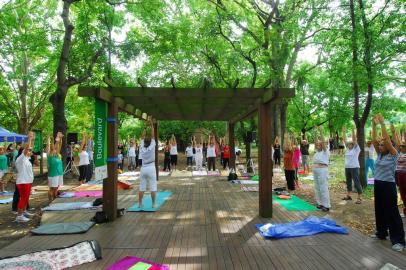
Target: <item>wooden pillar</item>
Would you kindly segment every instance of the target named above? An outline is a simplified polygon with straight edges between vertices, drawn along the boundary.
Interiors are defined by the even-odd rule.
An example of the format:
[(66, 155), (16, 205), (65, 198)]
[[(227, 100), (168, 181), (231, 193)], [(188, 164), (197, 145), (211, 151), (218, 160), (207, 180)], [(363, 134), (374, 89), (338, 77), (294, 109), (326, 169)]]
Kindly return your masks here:
[(117, 216), (117, 182), (118, 176), (117, 169), (118, 167), (117, 160), (118, 150), (117, 152), (118, 142), (118, 103), (114, 101), (108, 105), (107, 132), (107, 162), (108, 178), (103, 180), (103, 210), (106, 214), (109, 221), (114, 221)]
[(258, 110), (259, 116), (258, 122), (259, 132), (259, 179), (260, 177), (259, 186), (259, 214), (261, 217), (268, 218), (272, 217), (272, 168), (271, 129), (270, 102), (266, 103), (261, 103)]
[(236, 169), (235, 162), (236, 158), (235, 153), (235, 139), (234, 128), (235, 124), (229, 122), (228, 124), (228, 128), (229, 142), (230, 154), (229, 167), (235, 170)]
[(158, 151), (158, 123), (157, 121), (153, 124), (154, 126), (154, 139), (156, 143), (155, 154), (155, 160), (156, 174), (157, 182), (159, 179), (159, 168)]

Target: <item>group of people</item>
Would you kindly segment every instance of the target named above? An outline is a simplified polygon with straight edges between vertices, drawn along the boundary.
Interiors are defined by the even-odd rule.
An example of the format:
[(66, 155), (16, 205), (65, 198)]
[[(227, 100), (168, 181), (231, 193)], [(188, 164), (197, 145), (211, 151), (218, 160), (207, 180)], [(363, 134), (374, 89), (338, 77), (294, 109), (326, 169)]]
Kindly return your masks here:
[[(385, 126), (384, 119), (381, 115), (375, 115), (372, 121), (372, 139), (368, 141), (365, 148), (366, 174), (367, 180), (370, 168), (374, 177), (374, 195), (376, 226), (376, 233), (372, 238), (385, 239), (389, 234), (392, 244), (392, 250), (401, 251), (405, 248), (405, 236), (403, 224), (397, 203), (397, 184), (404, 207), (402, 215), (406, 215), (406, 131), (403, 135), (403, 142), (399, 133), (391, 124), (392, 138), (388, 133)], [(314, 183), (314, 190), (317, 207), (323, 211), (329, 211), (331, 207), (328, 181), (330, 149), (330, 142), (324, 139), (322, 129), (315, 127), (314, 134), (315, 153), (313, 157), (313, 163), (312, 167)], [(356, 204), (361, 204), (363, 191), (360, 179), (360, 172), (359, 155), (361, 150), (358, 144), (356, 131), (352, 130), (351, 140), (346, 138), (347, 130), (343, 128), (342, 136), (344, 145), (345, 173), (347, 194), (342, 199), (348, 201), (352, 200), (353, 185), (357, 195)], [(288, 191), (293, 192), (298, 185), (297, 176), (298, 156), (302, 155), (302, 163), (304, 170), (308, 169), (307, 161), (309, 152), (307, 140), (303, 140), (300, 146), (288, 135), (284, 136), (283, 154), (285, 174)], [(281, 147), (277, 138), (274, 145), (274, 161), (276, 165), (280, 165)], [(381, 125), (381, 138), (377, 136), (377, 125)], [(376, 162), (373, 156), (377, 153)]]

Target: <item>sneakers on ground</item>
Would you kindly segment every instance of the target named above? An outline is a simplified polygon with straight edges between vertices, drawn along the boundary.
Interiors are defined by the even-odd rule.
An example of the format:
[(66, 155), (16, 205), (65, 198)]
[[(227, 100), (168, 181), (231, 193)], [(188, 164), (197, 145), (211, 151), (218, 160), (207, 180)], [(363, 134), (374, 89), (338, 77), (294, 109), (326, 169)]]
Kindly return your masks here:
[(393, 250), (395, 251), (402, 252), (405, 247), (403, 244), (397, 243), (398, 244), (394, 244), (392, 247)]
[(21, 222), (24, 223), (29, 221), (31, 220), (23, 215), (19, 215), (17, 216), (15, 221), (17, 222)]
[(30, 217), (34, 216), (36, 214), (25, 211), (23, 214), (24, 216), (29, 218)]

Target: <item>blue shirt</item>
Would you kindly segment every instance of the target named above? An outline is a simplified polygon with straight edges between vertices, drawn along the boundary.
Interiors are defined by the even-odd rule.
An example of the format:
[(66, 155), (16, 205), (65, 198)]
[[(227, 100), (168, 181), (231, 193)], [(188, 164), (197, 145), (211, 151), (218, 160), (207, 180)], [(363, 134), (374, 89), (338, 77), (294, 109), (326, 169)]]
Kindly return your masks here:
[(376, 165), (375, 180), (377, 180), (389, 182), (395, 182), (395, 170), (397, 162), (397, 160), (399, 156), (398, 154), (394, 155), (390, 154), (383, 155), (379, 153), (376, 161)]

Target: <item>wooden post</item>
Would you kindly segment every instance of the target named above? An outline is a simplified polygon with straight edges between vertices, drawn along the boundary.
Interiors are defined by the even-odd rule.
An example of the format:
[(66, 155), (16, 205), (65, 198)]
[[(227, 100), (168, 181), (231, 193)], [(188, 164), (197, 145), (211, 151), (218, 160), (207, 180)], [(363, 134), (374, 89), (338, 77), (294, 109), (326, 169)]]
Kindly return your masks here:
[(259, 214), (261, 217), (268, 218), (272, 217), (272, 173), (271, 138), (271, 127), (270, 106), (270, 102), (266, 103), (261, 103), (259, 106), (259, 118), (258, 122), (259, 130), (259, 179), (260, 177), (259, 186)]
[(235, 143), (234, 128), (235, 124), (229, 122), (228, 125), (229, 143), (230, 153), (229, 167), (231, 170), (231, 168), (235, 170), (236, 169), (235, 162), (236, 158), (235, 153)]
[(154, 139), (156, 143), (155, 154), (155, 160), (156, 174), (157, 182), (159, 179), (159, 168), (158, 151), (158, 123), (157, 121), (153, 124), (154, 126)]
[(117, 216), (117, 183), (118, 177), (117, 170), (118, 166), (117, 161), (117, 157), (118, 153), (117, 149), (118, 145), (118, 104), (114, 99), (113, 102), (108, 104), (107, 132), (107, 162), (108, 178), (103, 180), (103, 210), (106, 214), (109, 221), (114, 221)]

